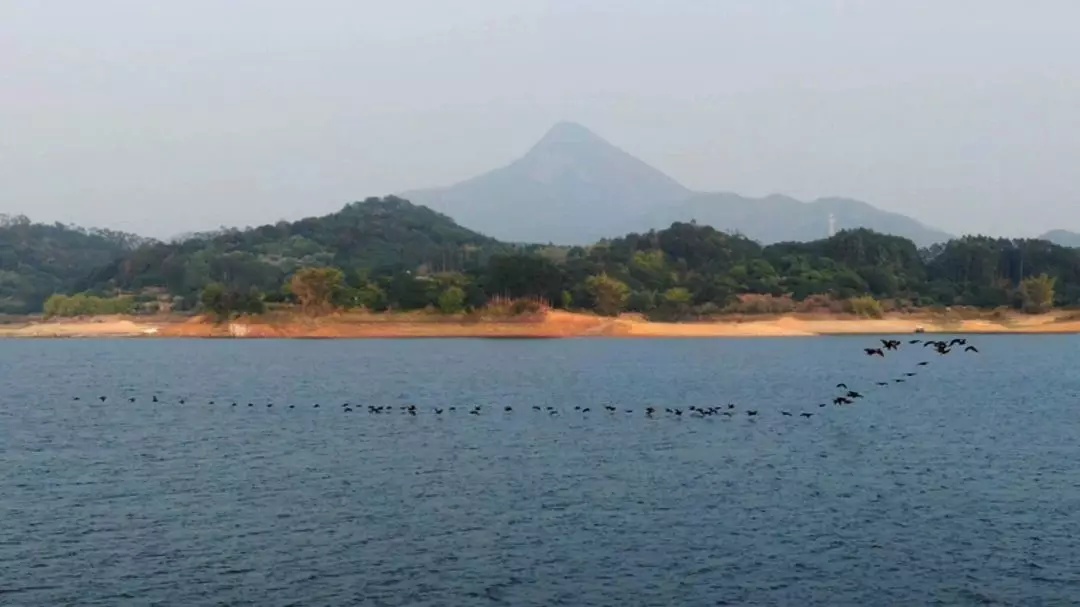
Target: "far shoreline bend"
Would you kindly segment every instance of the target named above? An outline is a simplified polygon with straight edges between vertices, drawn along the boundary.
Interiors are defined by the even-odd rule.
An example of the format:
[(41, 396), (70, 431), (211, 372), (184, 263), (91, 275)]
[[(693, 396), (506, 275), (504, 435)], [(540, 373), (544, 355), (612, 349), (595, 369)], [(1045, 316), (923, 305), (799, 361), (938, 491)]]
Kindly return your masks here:
[(614, 318), (552, 310), (521, 318), (472, 320), (465, 317), (443, 317), (414, 313), (389, 314), (345, 313), (315, 318), (293, 314), (238, 319), (220, 324), (202, 317), (166, 316), (109, 316), (42, 321), (29, 319), (0, 325), (0, 338), (166, 338), (283, 339), (379, 339), (452, 338), (529, 339), (585, 338), (734, 338), (920, 334), (1080, 334), (1080, 313), (1056, 311), (1040, 315), (972, 313), (965, 317), (926, 313), (896, 314), (877, 319), (825, 314), (722, 317), (712, 321), (669, 323), (648, 321), (634, 314)]

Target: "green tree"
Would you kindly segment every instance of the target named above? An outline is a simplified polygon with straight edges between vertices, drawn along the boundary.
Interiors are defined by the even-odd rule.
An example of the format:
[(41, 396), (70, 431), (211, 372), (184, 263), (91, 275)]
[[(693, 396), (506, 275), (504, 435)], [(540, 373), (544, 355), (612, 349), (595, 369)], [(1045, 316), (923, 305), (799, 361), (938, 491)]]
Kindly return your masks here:
[(289, 284), (290, 290), (297, 299), (305, 312), (313, 314), (323, 313), (330, 309), (341, 291), (344, 283), (344, 273), (337, 268), (325, 267), (302, 268), (294, 274)]
[(227, 302), (227, 291), (225, 286), (219, 283), (209, 283), (202, 291), (200, 298), (200, 302), (205, 310), (216, 317), (220, 320), (227, 318), (230, 313), (229, 306)]
[(630, 291), (629, 287), (622, 282), (605, 274), (601, 274), (587, 278), (586, 286), (593, 298), (595, 308), (598, 313), (608, 316), (615, 316), (625, 307)]
[(1026, 278), (1020, 282), (1020, 291), (1022, 298), (1023, 311), (1034, 314), (1047, 312), (1053, 307), (1056, 279), (1045, 274)]
[(439, 295), (438, 302), (439, 310), (444, 314), (455, 314), (461, 312), (464, 306), (466, 295), (463, 289), (457, 286), (449, 286)]

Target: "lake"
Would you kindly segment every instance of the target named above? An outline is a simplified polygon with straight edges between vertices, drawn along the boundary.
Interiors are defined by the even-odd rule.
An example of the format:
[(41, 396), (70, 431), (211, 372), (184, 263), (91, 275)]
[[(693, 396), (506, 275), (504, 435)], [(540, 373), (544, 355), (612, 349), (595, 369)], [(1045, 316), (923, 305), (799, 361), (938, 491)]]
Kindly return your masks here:
[[(938, 356), (904, 338), (902, 349), (883, 358), (864, 356), (874, 337), (703, 340), (1, 341), (0, 349), (0, 605), (37, 605), (783, 605), (1074, 604), (1080, 596), (1080, 373), (1080, 336), (969, 336), (980, 351)], [(838, 382), (866, 395), (851, 405), (818, 407), (841, 393)], [(697, 417), (688, 407), (719, 407), (734, 414)], [(372, 415), (367, 406), (387, 406), (394, 410)]]

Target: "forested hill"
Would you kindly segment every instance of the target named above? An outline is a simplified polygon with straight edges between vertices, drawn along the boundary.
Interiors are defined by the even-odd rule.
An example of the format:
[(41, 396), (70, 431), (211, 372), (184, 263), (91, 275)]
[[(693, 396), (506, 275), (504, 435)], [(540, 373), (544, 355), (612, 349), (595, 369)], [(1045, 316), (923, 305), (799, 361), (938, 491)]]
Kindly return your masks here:
[(191, 303), (206, 284), (220, 283), (229, 288), (245, 290), (253, 288), (270, 293), (278, 291), (287, 277), (301, 267), (330, 266), (341, 268), (351, 275), (405, 271), (457, 271), (485, 263), (489, 254), (506, 248), (495, 240), (463, 227), (446, 216), (396, 197), (349, 203), (341, 211), (323, 216), (241, 230), (237, 229), (197, 235), (177, 243), (156, 243), (140, 248), (100, 266), (81, 286), (89, 290), (135, 292), (151, 287), (161, 287)]
[(37, 224), (22, 216), (0, 215), (0, 314), (18, 314), (40, 310), (43, 301), (53, 293), (69, 291), (75, 288), (78, 282), (99, 268), (145, 243), (145, 239), (126, 233), (107, 230), (90, 230), (57, 224)]
[[(333, 300), (321, 303), (378, 310), (434, 308), (449, 312), (481, 307), (498, 298), (542, 300), (553, 306), (611, 314), (627, 310), (665, 319), (699, 318), (722, 312), (851, 311), (878, 314), (887, 309), (937, 305), (1008, 306), (1034, 311), (1080, 304), (1080, 251), (1044, 241), (966, 237), (920, 250), (911, 240), (860, 229), (842, 231), (831, 238), (810, 242), (761, 243), (691, 222), (602, 241), (587, 247), (513, 246), (462, 227), (446, 216), (396, 197), (351, 203), (335, 214), (298, 221), (202, 235), (172, 244), (142, 240), (128, 235), (31, 224), (23, 218), (0, 224), (0, 293), (6, 313), (36, 311), (51, 293), (132, 297), (100, 308), (86, 299), (53, 308), (69, 315), (128, 308), (124, 301), (189, 310), (213, 309), (218, 314), (261, 311), (264, 301), (304, 301), (301, 294), (324, 293)], [(314, 268), (298, 281), (298, 270)]]

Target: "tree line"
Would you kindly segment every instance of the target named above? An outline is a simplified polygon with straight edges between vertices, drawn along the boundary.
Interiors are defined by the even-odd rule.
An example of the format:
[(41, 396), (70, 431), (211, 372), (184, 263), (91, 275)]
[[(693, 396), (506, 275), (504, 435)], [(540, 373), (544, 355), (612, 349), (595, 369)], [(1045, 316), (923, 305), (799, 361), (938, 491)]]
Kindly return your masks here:
[(216, 282), (203, 289), (202, 306), (220, 317), (261, 311), (265, 302), (291, 302), (314, 314), (337, 308), (362, 308), (373, 311), (428, 309), (447, 314), (482, 309), (493, 301), (529, 301), (556, 308), (592, 311), (605, 316), (634, 311), (656, 320), (685, 320), (727, 313), (776, 313), (826, 310), (878, 317), (888, 309), (910, 309), (937, 306), (1009, 307), (1033, 313), (1080, 304), (1080, 252), (1041, 241), (968, 237), (947, 243), (933, 250), (919, 250), (908, 240), (860, 229), (842, 232), (829, 239), (807, 243), (785, 243), (763, 247), (750, 240), (702, 226), (678, 222), (667, 229), (605, 241), (591, 247), (505, 252), (492, 255), (485, 264), (457, 271), (419, 273), (412, 271), (359, 272), (333, 267), (308, 267), (295, 272), (276, 291), (238, 290)]
[[(501, 306), (510, 311), (532, 309), (539, 305), (611, 315), (629, 311), (664, 320), (703, 318), (724, 313), (776, 313), (825, 310), (877, 316), (888, 310), (941, 306), (1006, 307), (1033, 312), (1080, 304), (1080, 251), (1039, 240), (969, 236), (919, 250), (910, 240), (862, 229), (843, 231), (825, 240), (762, 245), (747, 238), (690, 222), (602, 241), (586, 248), (502, 243), (458, 225), (449, 217), (393, 196), (350, 204), (334, 214), (240, 230), (220, 230), (175, 242), (137, 241), (126, 235), (79, 232), (59, 226), (39, 226), (20, 220), (0, 226), (0, 303), (13, 302), (7, 309), (40, 310), (49, 294), (61, 294), (48, 306), (50, 314), (67, 315), (93, 308), (205, 312), (223, 318), (240, 314), (258, 314), (278, 304), (295, 304), (314, 314), (335, 308), (361, 308), (374, 311), (428, 309), (450, 314)], [(5, 285), (28, 285), (20, 298), (4, 300)], [(122, 306), (104, 300), (126, 297)]]

